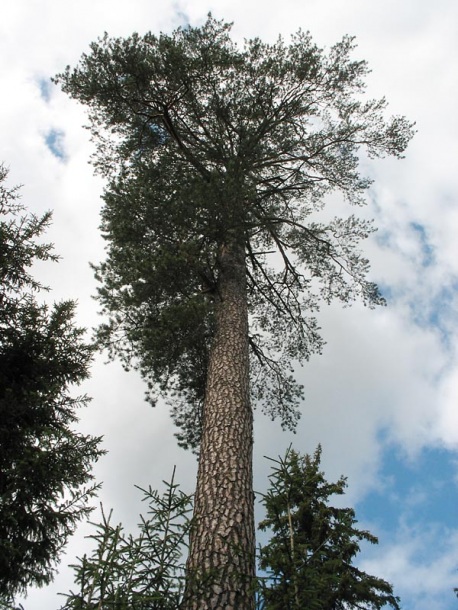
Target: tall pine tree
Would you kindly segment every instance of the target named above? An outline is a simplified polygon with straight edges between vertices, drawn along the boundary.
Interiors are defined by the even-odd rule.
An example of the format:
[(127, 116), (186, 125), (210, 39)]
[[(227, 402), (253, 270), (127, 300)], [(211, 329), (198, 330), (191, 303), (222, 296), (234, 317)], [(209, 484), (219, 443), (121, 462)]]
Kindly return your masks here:
[[(325, 53), (303, 31), (292, 37), (290, 44), (248, 40), (241, 49), (230, 39), (230, 25), (209, 17), (202, 27), (178, 29), (174, 33), (113, 39), (106, 36), (94, 44), (75, 69), (69, 68), (56, 78), (63, 90), (89, 107), (92, 133), (97, 146), (95, 167), (107, 180), (101, 226), (108, 245), (106, 259), (97, 269), (100, 303), (108, 320), (98, 333), (103, 343), (128, 366), (138, 367), (149, 385), (152, 403), (160, 393), (170, 395), (182, 445), (199, 447), (200, 457), (188, 569), (191, 602), (185, 609), (253, 609), (252, 581), (255, 563), (252, 475), (252, 402), (260, 403), (272, 417), (280, 416), (284, 426), (295, 427), (302, 390), (291, 377), (290, 362), (307, 360), (312, 353), (321, 351), (322, 343), (313, 314), (321, 301), (361, 299), (370, 306), (383, 301), (375, 285), (366, 279), (368, 264), (357, 244), (371, 232), (371, 224), (354, 216), (331, 219), (320, 214), (332, 193), (339, 193), (349, 204), (361, 205), (370, 181), (359, 174), (359, 157), (364, 150), (372, 157), (402, 154), (412, 134), (412, 126), (403, 118), (384, 119), (385, 100), (362, 100), (366, 62), (352, 60), (353, 40), (346, 37)], [(198, 589), (199, 578), (212, 573), (215, 586)]]

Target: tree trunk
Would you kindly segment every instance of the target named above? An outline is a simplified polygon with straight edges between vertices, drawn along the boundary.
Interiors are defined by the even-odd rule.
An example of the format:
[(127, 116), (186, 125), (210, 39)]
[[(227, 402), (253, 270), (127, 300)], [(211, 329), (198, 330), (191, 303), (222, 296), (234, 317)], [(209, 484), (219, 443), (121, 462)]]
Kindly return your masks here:
[(253, 589), (255, 566), (254, 501), (252, 474), (253, 418), (250, 404), (248, 326), (245, 261), (243, 248), (236, 246), (222, 249), (220, 256), (220, 271), (216, 309), (216, 329), (211, 351), (207, 377), (203, 427), (194, 510), (194, 518), (187, 569), (187, 585), (183, 606), (184, 610), (254, 610)]

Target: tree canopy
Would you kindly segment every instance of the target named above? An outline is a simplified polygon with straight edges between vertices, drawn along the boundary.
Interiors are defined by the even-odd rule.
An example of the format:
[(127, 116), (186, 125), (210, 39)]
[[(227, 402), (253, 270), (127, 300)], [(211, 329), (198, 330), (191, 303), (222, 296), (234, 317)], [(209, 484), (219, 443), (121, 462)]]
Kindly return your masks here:
[(181, 429), (177, 437), (184, 446), (198, 447), (210, 346), (215, 326), (215, 304), (221, 271), (221, 246), (236, 242), (245, 255), (250, 333), (252, 398), (272, 417), (279, 417), (285, 427), (293, 428), (299, 415), (298, 406), (303, 391), (291, 375), (291, 361), (305, 362), (312, 353), (320, 352), (323, 343), (314, 314), (322, 301), (362, 299), (369, 306), (384, 302), (376, 286), (367, 279), (368, 263), (358, 244), (372, 232), (371, 223), (352, 214), (334, 219), (325, 208), (333, 193), (355, 206), (362, 205), (370, 180), (360, 174), (360, 156), (365, 152), (370, 157), (401, 156), (412, 134), (412, 125), (402, 117), (385, 118), (386, 100), (366, 100), (362, 97), (367, 64), (352, 58), (354, 39), (345, 37), (327, 51), (316, 47), (308, 33), (299, 31), (287, 45), (282, 39), (271, 45), (255, 38), (238, 47), (230, 37), (231, 26), (210, 16), (201, 27), (186, 27), (167, 34), (111, 38), (107, 35), (93, 43), (76, 68), (69, 68), (55, 79), (66, 92), (89, 107), (92, 134), (97, 148), (94, 160), (97, 170), (107, 179), (101, 228), (107, 241), (107, 258), (96, 269), (100, 282), (99, 302), (109, 321), (100, 328), (99, 339), (128, 366), (137, 366), (148, 384), (153, 404), (159, 392), (172, 397), (174, 419)]
[(49, 212), (40, 217), (27, 213), (18, 199), (17, 189), (8, 189), (5, 183), (7, 172), (2, 165), (0, 171), (0, 484), (0, 597), (7, 599), (33, 585), (49, 584), (64, 545), (78, 522), (90, 512), (89, 502), (98, 487), (92, 483), (91, 466), (103, 452), (98, 447), (101, 439), (75, 432), (72, 425), (77, 421), (76, 410), (88, 402), (87, 396), (73, 397), (70, 390), (73, 384), (78, 384), (88, 377), (94, 347), (84, 341), (84, 330), (74, 325), (74, 303), (69, 301), (56, 304), (52, 307), (37, 302), (36, 295), (42, 287), (29, 271), (36, 261), (57, 260), (51, 245), (42, 243), (40, 238), (51, 220)]
[(319, 469), (321, 460), (321, 447), (317, 448), (313, 456), (301, 455), (290, 448), (284, 457), (274, 461), (270, 488), (261, 500), (267, 513), (265, 518), (259, 525), (259, 529), (270, 532), (270, 540), (260, 548), (260, 566), (268, 575), (263, 594), (265, 610), (336, 610), (364, 608), (368, 610), (378, 610), (387, 605), (399, 610), (399, 599), (394, 596), (392, 586), (383, 579), (366, 574), (353, 563), (360, 550), (360, 542), (378, 543), (377, 538), (370, 533), (356, 528), (355, 510), (348, 508), (336, 508), (330, 504), (331, 496), (345, 494), (346, 480), (342, 476), (336, 483), (329, 483)]

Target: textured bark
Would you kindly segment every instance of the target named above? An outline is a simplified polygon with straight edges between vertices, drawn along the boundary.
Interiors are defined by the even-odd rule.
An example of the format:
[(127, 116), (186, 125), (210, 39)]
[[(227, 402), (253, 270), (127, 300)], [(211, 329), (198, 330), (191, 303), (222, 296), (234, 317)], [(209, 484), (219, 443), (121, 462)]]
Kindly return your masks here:
[(245, 260), (243, 249), (225, 248), (221, 253), (219, 287), (216, 308), (216, 329), (209, 362), (204, 410), (204, 418), (194, 510), (194, 526), (191, 534), (186, 593), (183, 607), (187, 610), (254, 610), (253, 580), (255, 568), (254, 502), (252, 474), (253, 419), (249, 395), (249, 378), (248, 327)]

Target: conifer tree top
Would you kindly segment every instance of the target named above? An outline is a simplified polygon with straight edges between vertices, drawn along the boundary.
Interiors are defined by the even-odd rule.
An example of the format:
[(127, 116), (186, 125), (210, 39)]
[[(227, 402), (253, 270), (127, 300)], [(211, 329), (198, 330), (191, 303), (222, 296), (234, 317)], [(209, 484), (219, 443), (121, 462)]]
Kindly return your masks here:
[(303, 361), (323, 347), (314, 314), (321, 300), (349, 302), (359, 298), (369, 306), (384, 302), (375, 285), (367, 279), (368, 262), (359, 250), (359, 242), (373, 231), (371, 224), (350, 213), (348, 217), (332, 218), (329, 195), (335, 194), (354, 206), (362, 205), (370, 180), (359, 172), (360, 155), (401, 157), (412, 134), (412, 125), (402, 117), (385, 118), (386, 101), (364, 99), (364, 80), (368, 70), (365, 62), (352, 59), (354, 40), (346, 36), (327, 52), (313, 44), (310, 34), (300, 31), (287, 43), (281, 39), (272, 45), (255, 38), (238, 47), (230, 37), (231, 26), (210, 16), (201, 27), (179, 28), (171, 34), (111, 38), (107, 35), (93, 44), (77, 66), (55, 77), (64, 90), (89, 108), (90, 126), (97, 149), (93, 164), (107, 178), (101, 227), (107, 242), (107, 258), (96, 270), (101, 283), (98, 300), (109, 320), (100, 330), (100, 339), (129, 366), (137, 366), (149, 383), (153, 401), (158, 391), (176, 393), (183, 401), (174, 407), (175, 419), (182, 428), (181, 442), (194, 447), (198, 442), (198, 415), (205, 388), (205, 373), (214, 321), (213, 312), (218, 293), (221, 247), (234, 243), (245, 251), (249, 301), (253, 396), (272, 417), (279, 416), (286, 427), (294, 427), (301, 390), (290, 376), (291, 360)]

